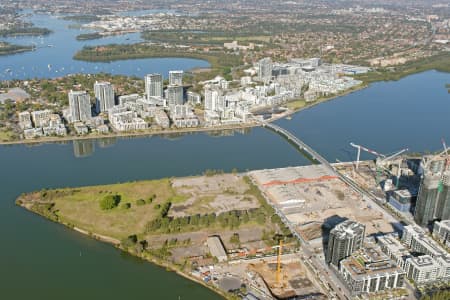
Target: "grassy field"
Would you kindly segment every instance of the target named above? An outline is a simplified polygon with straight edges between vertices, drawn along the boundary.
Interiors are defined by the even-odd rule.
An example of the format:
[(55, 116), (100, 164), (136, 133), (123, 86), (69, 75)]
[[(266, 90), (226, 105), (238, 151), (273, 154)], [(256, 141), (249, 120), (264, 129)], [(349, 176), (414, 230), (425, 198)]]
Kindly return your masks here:
[(297, 100), (289, 102), (286, 105), (289, 109), (294, 110), (296, 110), (302, 108), (306, 105), (306, 102), (303, 100)]
[[(158, 215), (158, 211), (155, 207), (164, 203), (169, 199), (175, 197), (179, 197), (171, 187), (169, 179), (161, 179), (161, 180), (133, 182), (110, 185), (93, 186), (80, 188), (71, 188), (36, 192), (24, 198), (45, 203), (53, 203), (52, 211), (57, 215), (59, 222), (68, 223), (85, 230), (120, 239), (136, 233), (142, 232), (146, 223)], [(108, 194), (115, 195), (120, 195), (121, 199), (118, 207), (106, 211), (101, 209), (99, 203)], [(137, 205), (136, 201), (140, 199), (146, 200), (154, 195), (156, 195), (151, 204)], [(132, 207), (126, 209), (122, 206), (128, 202)]]
[[(75, 188), (67, 188), (51, 190), (43, 190), (22, 195), (18, 198), (17, 203), (54, 221), (79, 228), (86, 231), (122, 240), (132, 235), (145, 236), (163, 234), (175, 234), (208, 230), (215, 230), (219, 232), (225, 229), (235, 229), (252, 226), (271, 231), (283, 227), (277, 218), (274, 224), (272, 218), (275, 213), (271, 207), (266, 204), (258, 189), (251, 184), (245, 177), (229, 174), (218, 174), (220, 175), (133, 182)], [(101, 208), (101, 203), (104, 199), (115, 195), (119, 195), (120, 201), (115, 208), (108, 209)]]

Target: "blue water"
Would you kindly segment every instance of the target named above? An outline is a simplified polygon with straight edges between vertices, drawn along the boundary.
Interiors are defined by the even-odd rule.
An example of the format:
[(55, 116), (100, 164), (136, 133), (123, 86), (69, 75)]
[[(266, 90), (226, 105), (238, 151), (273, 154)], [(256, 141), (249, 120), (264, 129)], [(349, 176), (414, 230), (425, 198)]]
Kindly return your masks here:
[[(432, 71), (410, 76), (399, 81), (381, 82), (373, 84), (368, 88), (339, 98), (327, 103), (316, 106), (296, 114), (291, 121), (283, 120), (277, 123), (290, 130), (325, 156), (329, 160), (334, 162), (336, 158), (343, 161), (356, 160), (355, 149), (349, 146), (350, 141), (362, 145), (385, 154), (408, 147), (411, 152), (437, 151), (442, 149), (441, 138), (446, 139), (450, 144), (450, 95), (445, 87), (450, 81), (450, 74)], [(375, 158), (372, 156), (364, 154), (363, 158)]]
[[(13, 201), (20, 193), (47, 188), (113, 183), (132, 180), (201, 174), (205, 169), (241, 170), (271, 168), (309, 164), (307, 160), (280, 136), (262, 128), (256, 128), (244, 133), (236, 132), (232, 135), (214, 136), (204, 133), (191, 134), (168, 138), (160, 136), (47, 144), (35, 146), (19, 145), (0, 147), (0, 235), (2, 239), (0, 250), (0, 292), (3, 299), (133, 299), (140, 298), (163, 299), (216, 299), (210, 291), (157, 267), (123, 255), (112, 247), (95, 241), (15, 206)], [(291, 119), (276, 122), (291, 131), (330, 160), (355, 160), (355, 150), (349, 146), (350, 142), (361, 144), (383, 153), (391, 153), (406, 146), (415, 152), (440, 150), (442, 136), (450, 143), (450, 97), (445, 86), (450, 80), (450, 74), (430, 71), (408, 77), (396, 82), (379, 82), (368, 88), (313, 107), (298, 113)], [(61, 26), (54, 34), (44, 38), (44, 44), (54, 43), (56, 48), (42, 48), (35, 52), (0, 58), (0, 69), (13, 64), (15, 72), (23, 66), (27, 73), (36, 64), (36, 76), (53, 77), (56, 72), (47, 70), (48, 59), (53, 62), (54, 69), (70, 66), (86, 71), (109, 67), (122, 74), (144, 75), (137, 72), (138, 61), (119, 62), (112, 64), (93, 64), (70, 61), (74, 51), (84, 44), (74, 40), (76, 32), (66, 29), (67, 22), (52, 18), (47, 20), (37, 17), (42, 22), (49, 22)], [(169, 70), (177, 60), (152, 60), (142, 60), (150, 71)], [(74, 37), (59, 45), (55, 41), (63, 41), (65, 30)], [(184, 60), (187, 68), (205, 62)], [(106, 40), (98, 40), (87, 44), (103, 44)], [(364, 153), (362, 158), (374, 158)], [(14, 40), (26, 42), (27, 38)], [(112, 40), (124, 38), (115, 36)]]
[(77, 61), (72, 59), (76, 52), (86, 46), (102, 45), (115, 43), (120, 44), (142, 42), (139, 33), (116, 36), (111, 36), (100, 39), (87, 41), (76, 41), (76, 35), (90, 31), (74, 29), (67, 27), (72, 23), (53, 16), (39, 14), (31, 16), (28, 20), (38, 27), (50, 28), (54, 33), (41, 37), (16, 37), (0, 39), (15, 44), (30, 45), (34, 44), (38, 47), (36, 51), (4, 56), (0, 56), (0, 80), (36, 78), (53, 78), (75, 73), (97, 73), (102, 72), (114, 74), (131, 75), (142, 77), (148, 73), (160, 73), (167, 77), (169, 70), (188, 70), (197, 67), (208, 67), (209, 63), (203, 60), (184, 58), (158, 58), (118, 61), (107, 63)]

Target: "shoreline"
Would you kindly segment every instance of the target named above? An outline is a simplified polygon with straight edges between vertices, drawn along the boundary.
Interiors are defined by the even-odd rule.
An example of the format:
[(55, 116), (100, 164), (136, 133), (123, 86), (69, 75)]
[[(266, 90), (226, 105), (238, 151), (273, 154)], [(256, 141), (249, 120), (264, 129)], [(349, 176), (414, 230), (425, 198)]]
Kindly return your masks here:
[(95, 240), (111, 245), (115, 248), (127, 254), (140, 259), (153, 265), (158, 267), (163, 268), (168, 272), (173, 272), (182, 277), (193, 282), (201, 285), (206, 288), (207, 288), (223, 298), (224, 299), (233, 299), (230, 295), (214, 286), (206, 284), (206, 283), (198, 278), (192, 276), (188, 273), (186, 273), (178, 269), (176, 265), (171, 264), (170, 262), (159, 260), (154, 257), (150, 256), (139, 255), (127, 249), (122, 248), (120, 245), (120, 241), (115, 238), (88, 231), (78, 227), (72, 225), (63, 221), (51, 219), (44, 215), (34, 210), (23, 202), (19, 200), (20, 196), (16, 200), (16, 205), (23, 208), (28, 211), (34, 214), (42, 217), (46, 220), (63, 226), (87, 237), (93, 238)]
[[(51, 137), (27, 140), (4, 141), (0, 141), (0, 146), (15, 145), (33, 145), (75, 141), (80, 140), (92, 140), (114, 138), (121, 138), (132, 137), (130, 138), (159, 136), (163, 135), (196, 133), (234, 130), (261, 127), (262, 125), (258, 123), (250, 123), (248, 124), (244, 124), (228, 125), (212, 127), (183, 128), (177, 129), (152, 131), (113, 133), (95, 136), (92, 135), (82, 136)], [(345, 92), (320, 99), (316, 101), (294, 110), (288, 110), (267, 120), (268, 123), (274, 122), (315, 106), (338, 98), (364, 89), (370, 86), (369, 84), (361, 84), (361, 85)]]

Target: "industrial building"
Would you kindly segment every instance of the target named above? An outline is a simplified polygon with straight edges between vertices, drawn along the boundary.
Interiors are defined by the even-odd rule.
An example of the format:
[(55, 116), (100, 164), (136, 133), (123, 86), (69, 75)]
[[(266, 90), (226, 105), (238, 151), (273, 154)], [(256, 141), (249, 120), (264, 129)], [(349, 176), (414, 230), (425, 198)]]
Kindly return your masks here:
[(227, 260), (228, 258), (225, 249), (219, 236), (211, 236), (207, 238), (207, 245), (212, 256), (217, 258), (219, 262), (223, 262)]
[(374, 245), (365, 245), (367, 246), (355, 252), (349, 257), (341, 261), (340, 266), (340, 272), (344, 280), (352, 295), (358, 295), (364, 293), (373, 293), (385, 290), (403, 287), (405, 275), (405, 272), (400, 268)]
[(415, 222), (421, 226), (426, 226), (436, 219), (441, 220), (446, 219), (450, 219), (450, 172), (447, 167), (448, 165), (448, 160), (446, 156), (439, 155), (433, 156), (424, 157), (421, 164), (421, 168), (422, 178), (419, 190), (414, 216)]
[(108, 82), (98, 82), (96, 81), (94, 85), (94, 91), (96, 102), (96, 112), (97, 114), (103, 112), (105, 112), (111, 108), (114, 107), (115, 103), (115, 99), (114, 88), (112, 84)]
[(340, 261), (345, 258), (351, 255), (353, 252), (362, 248), (364, 239), (365, 231), (365, 226), (357, 222), (349, 220), (346, 220), (333, 228), (330, 233), (328, 242), (328, 246), (326, 254), (326, 262), (333, 265), (338, 266)]
[(450, 247), (450, 220), (442, 220), (441, 222), (437, 221), (434, 223), (433, 230), (433, 236), (437, 239), (442, 243), (448, 247)]

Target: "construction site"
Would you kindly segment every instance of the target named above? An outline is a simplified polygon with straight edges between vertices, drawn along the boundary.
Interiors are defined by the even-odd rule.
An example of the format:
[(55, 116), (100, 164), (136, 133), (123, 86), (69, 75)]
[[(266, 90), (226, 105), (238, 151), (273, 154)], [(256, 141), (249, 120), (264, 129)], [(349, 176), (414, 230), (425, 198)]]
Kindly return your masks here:
[(323, 164), (297, 167), (256, 171), (250, 172), (252, 177), (263, 191), (272, 205), (278, 209), (297, 230), (305, 241), (314, 241), (321, 245), (324, 232), (327, 228), (331, 228), (343, 220), (348, 219), (355, 220), (366, 225), (367, 234), (382, 232), (392, 232), (393, 228), (391, 223), (395, 220), (387, 220), (383, 213), (374, 208), (366, 199), (331, 173)]
[(283, 253), (283, 246), (281, 243), (277, 248), (277, 254), (258, 258), (248, 259), (229, 260), (227, 263), (215, 264), (213, 268), (207, 267), (199, 268), (195, 275), (201, 277), (206, 276), (211, 279), (213, 283), (223, 290), (227, 291), (239, 289), (240, 287), (245, 286), (247, 291), (259, 299), (316, 299), (320, 300), (328, 299), (326, 290), (321, 287), (319, 283), (315, 281), (315, 276), (306, 266), (299, 255), (295, 253)]

